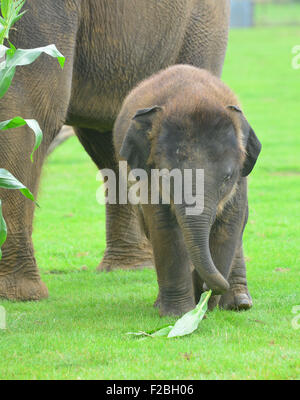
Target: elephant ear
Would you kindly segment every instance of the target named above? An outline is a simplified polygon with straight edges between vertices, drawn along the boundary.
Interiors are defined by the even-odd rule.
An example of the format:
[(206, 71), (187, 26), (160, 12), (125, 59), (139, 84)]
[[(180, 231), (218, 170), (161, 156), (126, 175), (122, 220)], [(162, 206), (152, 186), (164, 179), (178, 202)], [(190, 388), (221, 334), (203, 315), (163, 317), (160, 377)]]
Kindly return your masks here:
[(230, 105), (228, 108), (236, 112), (240, 113), (242, 121), (243, 140), (246, 152), (246, 156), (241, 173), (243, 177), (247, 176), (250, 174), (254, 167), (261, 151), (261, 144), (254, 131), (250, 125), (239, 107)]
[(154, 106), (154, 107), (138, 110), (132, 119), (130, 126), (127, 132), (120, 151), (120, 156), (126, 160), (130, 166), (131, 170), (136, 169), (145, 169), (148, 173), (147, 163), (150, 153), (150, 144), (148, 136), (148, 132), (150, 132), (152, 128), (153, 121), (157, 112), (162, 108), (158, 106)]

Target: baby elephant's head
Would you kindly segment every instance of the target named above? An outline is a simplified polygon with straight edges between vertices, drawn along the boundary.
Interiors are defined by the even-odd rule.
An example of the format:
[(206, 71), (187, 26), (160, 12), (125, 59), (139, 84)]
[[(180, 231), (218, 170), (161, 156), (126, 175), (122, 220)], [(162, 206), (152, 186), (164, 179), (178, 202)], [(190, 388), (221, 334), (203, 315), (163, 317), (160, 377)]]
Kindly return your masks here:
[[(200, 276), (215, 293), (222, 293), (229, 288), (228, 283), (215, 267), (209, 250), (209, 238), (211, 227), (217, 216), (221, 215), (228, 202), (236, 196), (243, 179), (252, 171), (261, 149), (261, 145), (238, 105), (226, 103), (226, 95), (220, 102), (196, 93), (192, 90), (189, 98), (175, 96), (161, 106), (154, 106), (144, 109), (137, 110), (131, 122), (121, 148), (120, 155), (127, 160), (131, 169), (143, 169), (147, 171), (149, 178), (153, 169), (169, 171), (171, 175), (171, 207), (182, 230), (185, 243), (192, 261)], [(182, 182), (177, 181), (175, 177), (182, 176)], [(191, 208), (191, 199), (196, 206)], [(235, 98), (229, 96), (229, 101)]]

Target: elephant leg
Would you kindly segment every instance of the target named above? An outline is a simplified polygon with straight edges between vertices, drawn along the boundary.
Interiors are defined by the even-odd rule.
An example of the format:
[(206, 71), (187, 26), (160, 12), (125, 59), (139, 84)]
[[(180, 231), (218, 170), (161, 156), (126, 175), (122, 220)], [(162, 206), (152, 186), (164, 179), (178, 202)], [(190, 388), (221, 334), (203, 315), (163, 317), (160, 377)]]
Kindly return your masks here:
[(178, 225), (171, 213), (169, 206), (147, 206), (143, 206), (145, 220), (152, 245), (159, 289), (159, 293), (154, 306), (158, 307), (161, 315), (181, 315), (189, 311), (195, 307), (190, 261), (183, 241), (182, 234)]
[(235, 310), (239, 311), (242, 310), (247, 310), (251, 308), (253, 304), (252, 299), (247, 286), (246, 271), (246, 267), (244, 257), (242, 243), (237, 249), (233, 263), (231, 273), (229, 278), (230, 288), (228, 292), (222, 295), (219, 303), (219, 307), (224, 309)]
[[(148, 267), (153, 267), (153, 258), (151, 245), (145, 236), (140, 226), (137, 213), (134, 208), (129, 204), (106, 204), (106, 247), (103, 258), (100, 263), (97, 269), (99, 271), (110, 271), (116, 269), (132, 269)], [(96, 130), (76, 127), (75, 131), (80, 141), (88, 153), (99, 169), (108, 168), (113, 169), (118, 177), (118, 165), (115, 160), (114, 149), (111, 132), (102, 133)]]
[[(248, 210), (246, 194), (246, 182), (244, 179), (241, 183), (236, 195), (217, 218), (211, 229), (210, 236), (210, 249), (212, 258), (216, 266), (221, 273), (227, 280), (234, 275), (231, 275), (235, 264), (235, 260), (238, 259), (238, 251), (241, 246), (242, 241), (242, 237), (248, 216)], [(193, 275), (195, 295), (195, 300), (198, 301), (203, 290), (201, 280), (194, 270)], [(219, 304), (221, 296), (217, 295), (211, 297), (209, 301), (209, 309), (211, 310)], [(222, 296), (224, 301), (227, 295), (229, 300), (231, 290), (237, 291), (237, 286), (230, 282), (233, 286), (229, 291)]]
[(193, 11), (187, 28), (181, 51), (175, 63), (189, 64), (208, 70), (217, 76), (221, 76), (227, 46), (230, 16), (230, 0), (203, 0), (198, 2)]
[[(229, 223), (225, 216), (225, 220), (220, 221), (216, 223), (212, 230), (210, 237), (210, 244), (211, 254), (214, 262), (216, 266), (225, 278), (227, 281), (229, 277), (235, 253), (240, 238), (241, 230), (241, 225), (239, 217), (233, 219), (234, 222)], [(221, 296), (219, 295), (215, 295), (210, 298), (209, 303), (209, 309), (212, 310), (219, 303)]]
[(198, 304), (198, 303), (203, 292), (204, 292), (203, 287), (204, 282), (200, 277), (197, 271), (194, 269), (192, 273), (192, 277), (194, 290), (195, 303)]
[[(222, 296), (213, 296), (209, 303), (210, 311), (218, 305), (221, 309), (241, 311), (242, 310), (248, 310), (253, 306), (252, 299), (247, 286), (246, 271), (246, 267), (244, 258), (242, 245), (240, 244), (236, 250), (229, 277), (230, 290)], [(195, 270), (193, 272), (193, 279), (195, 294), (195, 300), (197, 304), (203, 291), (203, 282)]]
[[(2, 259), (0, 263), (0, 298), (4, 298), (10, 300), (38, 300), (48, 297), (48, 292), (47, 288), (40, 278), (35, 257), (31, 235), (32, 235), (32, 224), (35, 206), (33, 202), (26, 198), (17, 190), (9, 190), (1, 189), (0, 194), (3, 207), (3, 213), (7, 226), (7, 239), (2, 248)], [(1, 165), (11, 172), (18, 179), (29, 188), (36, 198), (40, 173), (49, 143), (49, 136), (44, 128), (44, 139), (40, 148), (34, 155), (34, 162), (30, 162), (30, 154), (33, 148), (33, 133), (27, 128), (20, 128), (13, 131), (1, 133)]]
[[(34, 136), (31, 130), (25, 127), (7, 131), (0, 134), (0, 152), (1, 168), (5, 168), (13, 174), (37, 196), (39, 179), (44, 159), (51, 142), (59, 132), (65, 122), (70, 100), (75, 47), (78, 24), (78, 16), (74, 2), (63, 2), (58, 6), (57, 2), (47, 2), (47, 6), (42, 2), (27, 1), (26, 6), (27, 11), (18, 24), (17, 29), (11, 30), (10, 41), (18, 48), (36, 48), (51, 43), (55, 43), (60, 52), (66, 57), (66, 63), (62, 71), (56, 60), (43, 54), (33, 64), (17, 68), (15, 76), (9, 89), (1, 103), (0, 112), (0, 122), (19, 115), (24, 118), (37, 120), (43, 132), (43, 140), (40, 147), (34, 155), (34, 163), (29, 158), (34, 146)], [(8, 232), (7, 239), (2, 248), (3, 256), (0, 265), (0, 297), (15, 300), (37, 300), (47, 297), (48, 293), (47, 288), (41, 280), (37, 267), (31, 238), (34, 209), (34, 203), (27, 199), (17, 190), (6, 190), (2, 189), (0, 195), (3, 207), (3, 212), (7, 225)], [(49, 25), (49, 20), (55, 20), (51, 29)]]

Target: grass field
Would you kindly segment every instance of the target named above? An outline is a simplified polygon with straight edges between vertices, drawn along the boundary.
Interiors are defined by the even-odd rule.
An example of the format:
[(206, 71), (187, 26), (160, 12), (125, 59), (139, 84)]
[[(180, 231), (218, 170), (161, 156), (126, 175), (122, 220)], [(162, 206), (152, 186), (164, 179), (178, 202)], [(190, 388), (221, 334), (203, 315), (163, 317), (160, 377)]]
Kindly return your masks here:
[(259, 3), (259, 2), (255, 4), (254, 13), (254, 20), (256, 25), (264, 26), (267, 25), (282, 25), (280, 26), (289, 25), (293, 25), (295, 24), (300, 25), (300, 3), (287, 3)]
[(300, 126), (299, 115), (300, 71), (291, 68), (292, 46), (299, 44), (300, 28), (275, 28), (232, 31), (223, 78), (239, 95), (247, 116), (263, 145), (263, 151), (249, 182), (250, 216), (245, 238), (249, 286), (255, 305), (250, 311), (240, 313), (216, 310), (203, 321), (198, 331), (189, 337), (171, 340), (150, 338), (142, 341), (126, 336), (127, 331), (150, 330), (175, 320), (171, 318), (161, 318), (152, 306), (157, 294), (157, 284), (154, 270), (126, 271), (96, 274), (95, 269), (104, 251), (104, 208), (96, 203), (95, 194), (99, 184), (96, 180), (96, 169), (75, 138), (64, 144), (51, 155), (45, 168), (39, 200), (41, 207), (36, 213), (34, 236), (36, 255), (43, 279), (50, 291), (50, 298), (41, 302), (21, 303), (0, 302), (7, 309), (7, 331), (0, 331), (0, 378), (17, 379), (264, 379), (300, 379), (300, 330), (292, 329), (292, 308), (300, 303), (300, 264), (299, 260), (300, 214), (299, 210), (300, 190)]

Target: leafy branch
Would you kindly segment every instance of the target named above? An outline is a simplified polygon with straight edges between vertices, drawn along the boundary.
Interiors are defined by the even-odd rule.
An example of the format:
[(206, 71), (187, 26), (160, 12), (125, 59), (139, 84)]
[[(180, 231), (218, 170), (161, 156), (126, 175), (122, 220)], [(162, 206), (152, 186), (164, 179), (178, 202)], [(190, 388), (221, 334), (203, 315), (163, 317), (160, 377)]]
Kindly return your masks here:
[(1, 10), (2, 18), (0, 15), (0, 43), (3, 44), (4, 39), (9, 39), (9, 33), (15, 23), (23, 16), (26, 11), (20, 12), (25, 3), (26, 0), (18, 0), (14, 1), (8, 0), (1, 0)]

